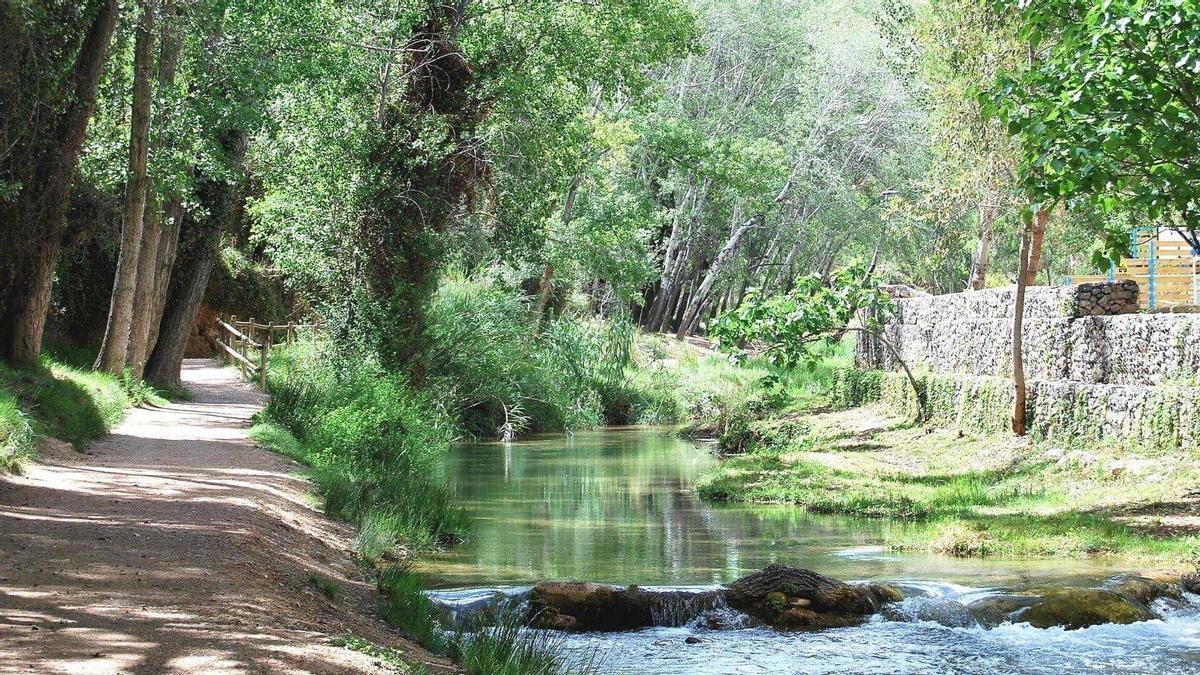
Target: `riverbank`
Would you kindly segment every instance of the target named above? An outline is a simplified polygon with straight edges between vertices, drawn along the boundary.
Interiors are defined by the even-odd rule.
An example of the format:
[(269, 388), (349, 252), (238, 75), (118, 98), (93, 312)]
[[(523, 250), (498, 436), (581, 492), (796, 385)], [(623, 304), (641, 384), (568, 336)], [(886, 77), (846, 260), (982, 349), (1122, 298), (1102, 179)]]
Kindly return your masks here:
[(963, 556), (1030, 556), (1047, 557), (1120, 556), (1146, 564), (1184, 567), (1200, 558), (1200, 495), (1194, 488), (1200, 481), (1200, 459), (1192, 454), (1099, 445), (1084, 447), (915, 424), (883, 407), (874, 405), (844, 411), (818, 412), (801, 405), (748, 421), (737, 431), (738, 443), (725, 445), (743, 450), (700, 478), (696, 489), (707, 500), (797, 504), (814, 512), (847, 514), (899, 520), (906, 526), (885, 529), (884, 540), (889, 548)]

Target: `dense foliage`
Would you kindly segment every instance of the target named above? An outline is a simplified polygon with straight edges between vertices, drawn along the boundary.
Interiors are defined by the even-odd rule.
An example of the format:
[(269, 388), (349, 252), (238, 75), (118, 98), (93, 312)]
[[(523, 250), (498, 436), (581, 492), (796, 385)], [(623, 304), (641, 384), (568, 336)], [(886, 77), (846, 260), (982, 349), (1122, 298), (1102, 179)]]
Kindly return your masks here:
[(1200, 38), (1200, 7), (1185, 0), (1158, 2), (1130, 1), (1053, 0), (1049, 2), (1023, 3), (1016, 9), (1032, 65), (1022, 73), (1006, 73), (988, 103), (1020, 141), (1023, 179), (1032, 198), (1045, 201), (1095, 199), (1104, 209), (1133, 208), (1156, 223), (1174, 226), (1189, 236), (1194, 247), (1200, 248), (1200, 151), (1195, 140), (1200, 136), (1200, 56), (1195, 47)]

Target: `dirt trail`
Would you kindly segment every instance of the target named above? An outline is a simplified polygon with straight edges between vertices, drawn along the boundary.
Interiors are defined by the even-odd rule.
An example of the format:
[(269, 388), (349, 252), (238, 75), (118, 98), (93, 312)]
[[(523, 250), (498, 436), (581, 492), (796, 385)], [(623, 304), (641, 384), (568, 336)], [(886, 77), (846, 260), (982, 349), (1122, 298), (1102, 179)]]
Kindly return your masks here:
[[(209, 360), (188, 360), (182, 377), (194, 400), (164, 407), (135, 409), (112, 434), (79, 454), (68, 449), (49, 452), (23, 476), (0, 479), (0, 673), (240, 673), (279, 672), (350, 673), (393, 672), (369, 656), (329, 644), (330, 637), (350, 634), (402, 650), (407, 658), (440, 673), (447, 665), (410, 644), (397, 641), (392, 632), (369, 612), (375, 597), (371, 587), (362, 582), (348, 552), (353, 530), (308, 507), (309, 483), (294, 475), (296, 463), (256, 447), (245, 433), (264, 396)], [(331, 601), (314, 588), (308, 576), (314, 572), (339, 583), (342, 589)]]

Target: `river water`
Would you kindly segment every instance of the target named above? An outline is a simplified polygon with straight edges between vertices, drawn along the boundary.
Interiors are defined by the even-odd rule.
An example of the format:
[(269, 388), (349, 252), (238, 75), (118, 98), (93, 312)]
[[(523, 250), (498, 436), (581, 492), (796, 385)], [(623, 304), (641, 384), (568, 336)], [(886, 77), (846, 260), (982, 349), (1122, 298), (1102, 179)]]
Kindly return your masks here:
[[(424, 561), (438, 600), (451, 605), (479, 595), (479, 589), (501, 589), (510, 594), (541, 580), (580, 580), (649, 587), (711, 587), (777, 562), (807, 568), (844, 580), (875, 580), (898, 584), (914, 597), (886, 620), (878, 616), (863, 626), (815, 633), (785, 634), (759, 628), (709, 630), (703, 620), (633, 632), (566, 636), (568, 650), (582, 658), (596, 656), (600, 673), (720, 674), (725, 673), (1200, 673), (1200, 601), (1156, 607), (1163, 619), (1126, 626), (1100, 626), (1078, 631), (1042, 630), (1019, 624), (988, 629), (957, 624), (934, 613), (916, 611), (924, 602), (950, 606), (989, 594), (1063, 585), (1095, 586), (1124, 569), (1115, 561), (968, 559), (886, 552), (880, 545), (885, 528), (910, 526), (885, 521), (813, 515), (791, 506), (726, 505), (702, 503), (691, 489), (697, 476), (717, 462), (705, 449), (679, 439), (667, 429), (631, 428), (540, 437), (517, 443), (464, 445), (451, 452), (446, 470), (462, 501), (476, 510), (476, 527), (468, 542)], [(701, 639), (698, 644), (684, 644), (688, 636)]]

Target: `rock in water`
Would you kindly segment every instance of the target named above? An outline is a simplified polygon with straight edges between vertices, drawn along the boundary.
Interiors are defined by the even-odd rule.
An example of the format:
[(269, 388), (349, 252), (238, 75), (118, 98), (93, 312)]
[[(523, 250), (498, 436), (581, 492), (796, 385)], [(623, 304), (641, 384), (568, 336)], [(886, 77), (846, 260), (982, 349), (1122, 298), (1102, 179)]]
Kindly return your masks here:
[(570, 582), (543, 582), (535, 585), (530, 596), (529, 613), (529, 624), (538, 628), (573, 631), (612, 631), (629, 630), (653, 626), (654, 620), (648, 593), (633, 586), (625, 588), (603, 584)]
[(1182, 576), (1181, 582), (1182, 588), (1187, 592), (1195, 594), (1200, 594), (1200, 570)]
[(1030, 595), (1002, 594), (989, 596), (976, 600), (968, 605), (968, 610), (981, 625), (987, 628), (993, 628), (1007, 622), (1011, 622), (1016, 613), (1038, 602), (1040, 598)]
[(1014, 621), (1025, 622), (1039, 628), (1062, 627), (1068, 631), (1103, 624), (1127, 624), (1159, 618), (1154, 612), (1135, 598), (1117, 591), (1106, 589), (1078, 589), (1072, 588), (1048, 591), (1034, 604), (1015, 614)]
[(815, 629), (859, 625), (868, 616), (875, 613), (886, 603), (900, 601), (901, 595), (895, 588), (880, 584), (849, 584), (811, 571), (773, 563), (763, 570), (738, 579), (727, 586), (727, 600), (729, 605), (781, 629)]

